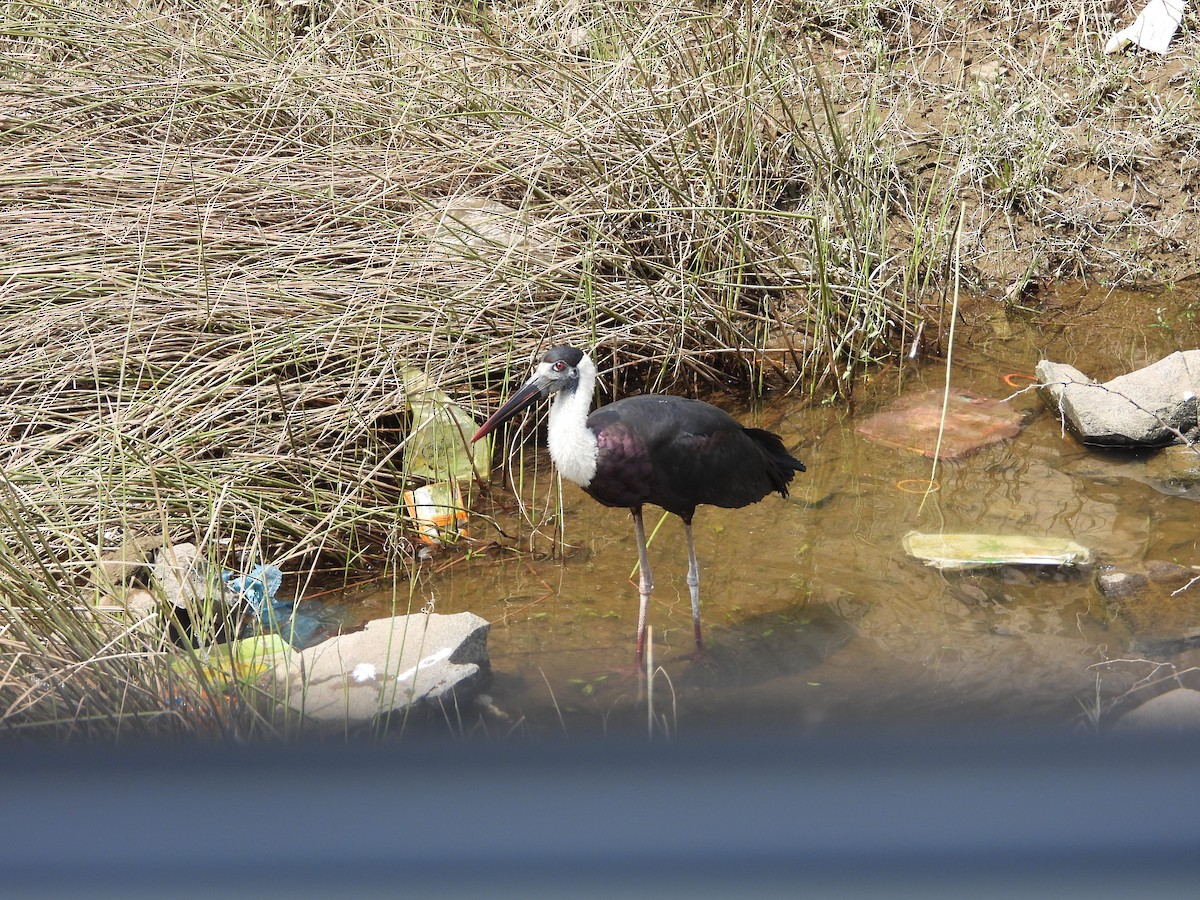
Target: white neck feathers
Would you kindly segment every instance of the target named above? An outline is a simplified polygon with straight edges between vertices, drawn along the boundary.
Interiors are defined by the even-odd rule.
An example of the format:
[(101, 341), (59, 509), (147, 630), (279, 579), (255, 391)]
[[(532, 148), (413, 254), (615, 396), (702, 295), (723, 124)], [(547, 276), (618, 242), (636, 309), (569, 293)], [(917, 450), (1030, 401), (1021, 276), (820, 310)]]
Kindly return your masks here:
[(574, 390), (563, 390), (553, 395), (549, 414), (548, 441), (551, 457), (563, 477), (583, 487), (588, 487), (597, 469), (598, 445), (595, 434), (585, 424), (593, 398), (597, 369), (586, 353), (576, 368), (580, 377)]

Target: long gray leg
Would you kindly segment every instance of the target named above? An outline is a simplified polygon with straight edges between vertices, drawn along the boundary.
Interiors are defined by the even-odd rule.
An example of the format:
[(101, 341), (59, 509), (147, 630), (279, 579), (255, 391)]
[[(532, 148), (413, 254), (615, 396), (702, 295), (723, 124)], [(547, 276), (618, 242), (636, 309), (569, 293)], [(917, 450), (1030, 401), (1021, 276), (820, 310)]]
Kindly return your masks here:
[(644, 657), (648, 604), (653, 585), (642, 516), (641, 506), (630, 509), (634, 521), (639, 557), (639, 587), (640, 603), (637, 630), (636, 659), (639, 665)]
[(688, 547), (689, 567), (687, 577), (687, 582), (689, 589), (693, 616), (695, 643), (698, 649), (702, 649), (702, 638), (700, 616), (699, 581), (699, 569), (693, 539), (691, 517), (683, 517)]

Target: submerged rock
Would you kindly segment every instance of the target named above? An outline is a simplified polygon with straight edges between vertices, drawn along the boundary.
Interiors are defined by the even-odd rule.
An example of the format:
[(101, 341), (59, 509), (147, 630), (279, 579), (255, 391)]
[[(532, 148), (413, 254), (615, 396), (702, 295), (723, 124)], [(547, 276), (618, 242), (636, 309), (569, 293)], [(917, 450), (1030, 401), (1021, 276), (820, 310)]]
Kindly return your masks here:
[(856, 430), (872, 441), (922, 454), (927, 457), (948, 460), (960, 458), (991, 444), (1016, 436), (1021, 430), (1022, 414), (1007, 403), (962, 391), (953, 392), (947, 398), (940, 389), (901, 397), (887, 407), (861, 422)]
[(828, 601), (812, 600), (782, 609), (748, 616), (728, 627), (714, 628), (702, 656), (681, 675), (681, 683), (687, 687), (725, 690), (743, 688), (801, 674), (820, 665), (853, 639), (857, 633), (855, 625), (868, 611), (869, 605), (857, 598), (844, 596)]
[(1146, 461), (1144, 482), (1161, 493), (1195, 500), (1200, 499), (1200, 445), (1188, 446), (1180, 444), (1167, 447)]
[(1105, 597), (1112, 599), (1119, 599), (1131, 596), (1146, 588), (1148, 584), (1148, 578), (1142, 573), (1118, 571), (1104, 571), (1097, 577), (1097, 584), (1100, 591)]
[(1142, 565), (1108, 569), (1097, 575), (1097, 587), (1111, 609), (1127, 623), (1134, 636), (1130, 650), (1154, 657), (1165, 657), (1187, 650), (1200, 642), (1200, 571), (1159, 559)]
[(1113, 483), (1118, 479), (1127, 479), (1139, 482), (1164, 495), (1190, 500), (1200, 500), (1200, 444), (1194, 445), (1175, 444), (1159, 450), (1148, 456), (1141, 454), (1118, 458), (1093, 454), (1065, 462), (1062, 470), (1075, 476)]
[(487, 649), (488, 621), (467, 611), (454, 615), (417, 614), (370, 621), (361, 631), (340, 635), (299, 652), (290, 654), (275, 668), (273, 689), (282, 702), (311, 719), (337, 725), (366, 725), (390, 715), (400, 715), (422, 706), (461, 706), (482, 690), (491, 674)]
[(1085, 443), (1110, 446), (1160, 446), (1177, 441), (1179, 433), (1186, 434), (1197, 429), (1197, 394), (1200, 390), (1200, 349), (1174, 353), (1151, 365), (1100, 384), (1071, 366), (1046, 360), (1039, 361), (1036, 371), (1040, 387), (1046, 402), (1057, 410), (1072, 430)]

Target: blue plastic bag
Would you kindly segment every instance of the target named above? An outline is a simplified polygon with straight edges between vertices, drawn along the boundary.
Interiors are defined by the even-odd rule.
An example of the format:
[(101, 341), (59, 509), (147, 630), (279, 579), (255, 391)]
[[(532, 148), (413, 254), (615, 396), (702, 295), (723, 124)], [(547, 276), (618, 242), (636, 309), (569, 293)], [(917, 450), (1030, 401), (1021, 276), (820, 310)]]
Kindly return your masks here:
[(222, 579), (231, 595), (244, 599), (256, 621), (258, 630), (277, 633), (298, 650), (311, 646), (337, 633), (349, 620), (345, 606), (327, 605), (315, 600), (303, 601), (297, 604), (276, 599), (275, 595), (282, 583), (282, 572), (274, 565), (255, 565), (249, 573), (241, 574), (226, 570), (222, 574)]

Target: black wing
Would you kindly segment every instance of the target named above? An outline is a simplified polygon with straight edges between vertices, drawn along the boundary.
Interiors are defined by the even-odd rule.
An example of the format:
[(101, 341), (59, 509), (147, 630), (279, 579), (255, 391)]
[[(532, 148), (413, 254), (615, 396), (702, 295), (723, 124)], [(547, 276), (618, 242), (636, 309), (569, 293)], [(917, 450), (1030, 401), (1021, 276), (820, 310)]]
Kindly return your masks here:
[(597, 435), (600, 448), (597, 473), (588, 490), (600, 502), (615, 506), (634, 506), (648, 502), (689, 518), (698, 504), (738, 507), (758, 501), (774, 490), (786, 496), (788, 482), (803, 465), (786, 453), (778, 436), (758, 429), (745, 429), (725, 411), (704, 402), (681, 397), (658, 395), (644, 395), (625, 399), (595, 411), (588, 419), (588, 425)]

